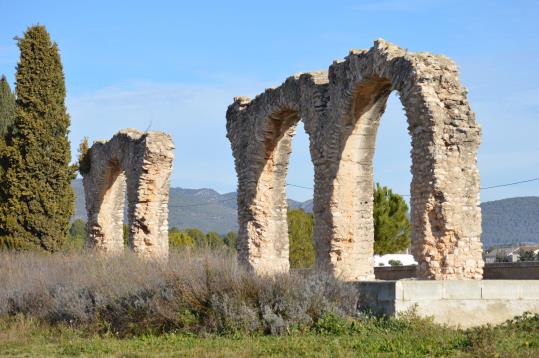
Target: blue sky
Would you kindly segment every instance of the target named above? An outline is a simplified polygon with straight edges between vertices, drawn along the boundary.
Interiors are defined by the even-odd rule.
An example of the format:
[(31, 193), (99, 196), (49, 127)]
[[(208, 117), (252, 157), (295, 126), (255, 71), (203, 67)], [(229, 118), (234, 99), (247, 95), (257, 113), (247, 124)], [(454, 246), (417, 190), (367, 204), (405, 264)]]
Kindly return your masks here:
[[(74, 151), (84, 135), (92, 140), (108, 138), (120, 129), (126, 127), (166, 131), (172, 134), (176, 145), (176, 159), (171, 185), (194, 188), (210, 187), (222, 192), (235, 190), (236, 180), (229, 143), (225, 137), (225, 110), (234, 95), (254, 96), (268, 87), (276, 86), (293, 73), (324, 69), (335, 59), (344, 57), (350, 48), (369, 48), (375, 38), (382, 37), (412, 51), (427, 51), (448, 55), (459, 64), (463, 84), (469, 89), (469, 99), (483, 130), (483, 141), (478, 155), (483, 186), (539, 177), (539, 68), (539, 1), (384, 0), (344, 1), (193, 1), (131, 1), (127, 2), (99, 1), (16, 1), (0, 0), (0, 73), (5, 73), (12, 83), (19, 52), (12, 37), (22, 34), (27, 26), (38, 23), (46, 25), (61, 51), (68, 91), (67, 106), (72, 119), (71, 140)], [(403, 194), (409, 193), (410, 140), (406, 130), (406, 119), (396, 96), (392, 95), (379, 131), (375, 164), (375, 179)], [(300, 127), (294, 141), (288, 182), (304, 186), (313, 186), (312, 169), (305, 132)], [(517, 186), (482, 191), (482, 201), (515, 196), (539, 195), (539, 181)], [(289, 188), (289, 197), (304, 200), (313, 195), (308, 189)]]

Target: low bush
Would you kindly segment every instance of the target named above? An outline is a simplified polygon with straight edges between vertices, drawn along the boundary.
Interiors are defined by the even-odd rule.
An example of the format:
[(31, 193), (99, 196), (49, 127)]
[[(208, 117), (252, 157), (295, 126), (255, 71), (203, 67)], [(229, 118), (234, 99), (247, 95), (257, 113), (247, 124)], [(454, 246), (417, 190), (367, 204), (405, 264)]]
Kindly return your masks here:
[(326, 275), (314, 273), (306, 275), (292, 274), (263, 277), (249, 273), (238, 266), (234, 254), (229, 250), (185, 250), (171, 253), (168, 263), (162, 264), (142, 260), (129, 253), (118, 257), (110, 258), (75, 252), (48, 254), (31, 252), (11, 253), (0, 253), (0, 316), (22, 315), (36, 318), (48, 324), (66, 324), (95, 332), (111, 332), (119, 336), (167, 332), (212, 333), (259, 333), (276, 335), (295, 330), (306, 330), (324, 326), (319, 323), (331, 317), (341, 318), (354, 317), (357, 297), (355, 289)]
[(142, 260), (131, 254), (110, 258), (73, 252), (51, 254), (30, 252), (0, 254), (0, 355), (28, 355), (83, 354), (90, 356), (131, 353), (152, 355), (167, 349), (170, 354), (201, 355), (211, 352), (222, 355), (219, 347), (225, 347), (230, 355), (240, 352), (239, 356), (264, 355), (274, 351), (289, 356), (291, 347), (298, 354), (308, 355), (423, 356), (497, 356), (537, 356), (539, 352), (539, 315), (527, 313), (495, 327), (487, 326), (464, 330), (438, 325), (431, 320), (418, 317), (411, 312), (398, 318), (386, 317), (378, 318), (356, 312), (358, 294), (352, 286), (316, 272), (306, 271), (271, 277), (256, 276), (238, 267), (233, 251), (224, 248), (218, 251), (187, 249), (172, 252), (169, 261), (165, 264)]

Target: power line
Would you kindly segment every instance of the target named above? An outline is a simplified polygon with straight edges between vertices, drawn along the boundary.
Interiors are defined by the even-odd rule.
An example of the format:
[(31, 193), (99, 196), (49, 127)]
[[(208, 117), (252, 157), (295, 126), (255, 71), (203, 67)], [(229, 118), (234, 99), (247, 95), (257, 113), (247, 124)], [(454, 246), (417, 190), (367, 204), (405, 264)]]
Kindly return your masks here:
[[(234, 200), (237, 198), (228, 198), (230, 199), (217, 200), (201, 203), (182, 205), (169, 205), (169, 208), (176, 208), (195, 207), (209, 205), (217, 203), (222, 203)], [(495, 188), (511, 186), (526, 183), (535, 181), (539, 181), (539, 177), (535, 178), (507, 183), (484, 187), (481, 187), (480, 190), (486, 190)], [(310, 190), (312, 190), (315, 188), (304, 186), (298, 185), (290, 183), (286, 183), (287, 186), (293, 187)], [(400, 195), (406, 197), (411, 196), (408, 194), (404, 194)]]
[[(539, 180), (539, 176), (535, 178), (524, 180), (509, 183), (494, 185), (493, 186), (481, 187), (480, 190), (484, 190), (502, 187), (504, 187), (516, 185), (530, 182), (537, 181)], [(314, 188), (310, 187), (302, 186), (294, 184), (288, 183), (285, 184), (288, 186), (295, 187), (305, 189), (313, 190)], [(406, 194), (404, 195), (401, 196), (410, 196)]]
[(524, 183), (531, 182), (539, 180), (539, 178), (533, 178), (531, 179), (525, 180), (509, 183), (504, 184), (496, 185), (485, 187), (479, 188), (482, 190), (490, 189), (494, 188), (510, 186)]
[(293, 184), (287, 183), (285, 184), (288, 186), (295, 187), (305, 189), (312, 190), (315, 188), (309, 187), (301, 186)]
[(169, 205), (169, 208), (179, 208), (192, 207), (210, 205), (216, 203), (220, 203), (236, 200), (236, 198), (228, 198), (230, 199), (216, 200), (203, 203), (192, 204), (180, 205)]

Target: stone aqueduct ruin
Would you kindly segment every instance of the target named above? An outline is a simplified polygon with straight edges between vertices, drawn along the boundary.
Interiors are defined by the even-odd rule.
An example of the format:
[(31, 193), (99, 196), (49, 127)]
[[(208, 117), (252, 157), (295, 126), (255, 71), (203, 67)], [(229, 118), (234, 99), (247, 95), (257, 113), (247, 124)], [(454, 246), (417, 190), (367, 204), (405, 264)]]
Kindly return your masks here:
[[(315, 172), (314, 202), (316, 262), (318, 268), (347, 281), (374, 279), (373, 250), (373, 158), (377, 128), (391, 91), (397, 91), (407, 114), (409, 132), (412, 139), (412, 178), (411, 189), (412, 251), (418, 263), (418, 277), (430, 279), (478, 279), (482, 278), (481, 214), (479, 204), (479, 175), (475, 156), (480, 142), (480, 130), (466, 98), (466, 92), (458, 80), (457, 66), (448, 58), (427, 53), (413, 53), (378, 39), (370, 50), (353, 50), (342, 62), (334, 62), (327, 72), (304, 73), (290, 77), (279, 87), (267, 90), (253, 99), (237, 96), (227, 112), (227, 136), (231, 143), (238, 178), (239, 262), (257, 273), (268, 274), (289, 270), (289, 251), (287, 221), (286, 175), (292, 140), (298, 122), (302, 120), (310, 141), (310, 150)], [(108, 254), (123, 251), (122, 229), (125, 195), (127, 190), (129, 233), (129, 246), (143, 257), (166, 258), (168, 254), (168, 191), (173, 155), (173, 143), (168, 135), (156, 132), (144, 133), (130, 129), (120, 132), (107, 142), (97, 142), (89, 149), (90, 171), (83, 176), (88, 216), (88, 245)]]
[(138, 255), (149, 258), (162, 259), (168, 257), (168, 213), (169, 179), (171, 173), (174, 147), (170, 135), (158, 132), (143, 133), (134, 129), (126, 129), (121, 131), (108, 141), (96, 141), (87, 153), (90, 165), (89, 171), (83, 174), (83, 183), (88, 217), (87, 226), (87, 246), (108, 254), (117, 254), (123, 251), (124, 246), (123, 239), (124, 202), (127, 194), (127, 214), (129, 226), (128, 245)]
[(253, 99), (237, 96), (227, 112), (227, 135), (231, 143), (238, 177), (239, 261), (259, 274), (289, 270), (289, 249), (287, 227), (287, 203), (285, 181), (292, 139), (297, 124), (301, 119), (309, 137), (311, 158), (314, 166), (314, 239), (317, 267), (347, 281), (374, 279), (373, 256), (373, 158), (377, 128), (390, 93), (397, 90), (408, 117), (408, 129), (412, 139), (412, 178), (411, 188), (412, 252), (418, 262), (418, 277), (430, 279), (478, 279), (482, 278), (481, 214), (479, 203), (479, 175), (475, 156), (480, 142), (480, 130), (458, 78), (457, 66), (448, 58), (427, 53), (414, 53), (378, 39), (370, 50), (354, 50), (342, 61), (333, 63), (327, 72), (304, 73), (290, 77), (279, 87), (267, 90)]

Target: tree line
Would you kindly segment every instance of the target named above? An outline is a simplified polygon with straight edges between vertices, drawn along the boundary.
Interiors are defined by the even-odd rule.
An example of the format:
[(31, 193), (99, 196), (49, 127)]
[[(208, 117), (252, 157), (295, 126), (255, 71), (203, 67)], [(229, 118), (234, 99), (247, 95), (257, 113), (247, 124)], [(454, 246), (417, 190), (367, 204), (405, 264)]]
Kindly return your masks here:
[[(236, 231), (232, 230), (227, 233), (222, 235), (214, 231), (209, 231), (206, 233), (197, 228), (192, 228), (180, 229), (173, 227), (168, 231), (169, 246), (174, 249), (197, 248), (203, 248), (216, 249), (226, 247), (235, 250), (238, 236)], [(67, 238), (65, 242), (64, 249), (71, 249), (80, 250), (84, 249), (87, 232), (86, 229), (86, 222), (81, 219), (74, 220), (69, 229)], [(128, 224), (123, 224), (123, 237), (124, 245), (128, 246)]]
[[(374, 252), (381, 255), (400, 251), (409, 247), (410, 243), (409, 238), (411, 227), (408, 217), (408, 208), (406, 203), (400, 195), (394, 193), (388, 188), (377, 184), (374, 191), (374, 231), (375, 235)], [(289, 260), (292, 268), (308, 268), (314, 266), (316, 254), (313, 242), (314, 218), (312, 213), (306, 212), (302, 209), (291, 209), (287, 213), (289, 244)], [(182, 230), (174, 227), (169, 230), (168, 237), (170, 247), (175, 249), (196, 248), (208, 248), (213, 249), (226, 248), (235, 250), (238, 238), (236, 231), (230, 231), (226, 234), (222, 235), (214, 231), (204, 232), (197, 228), (187, 228)], [(86, 223), (80, 219), (76, 219), (71, 226), (65, 248), (83, 249), (86, 237)], [(124, 224), (124, 245), (127, 246), (128, 234), (128, 226)]]

